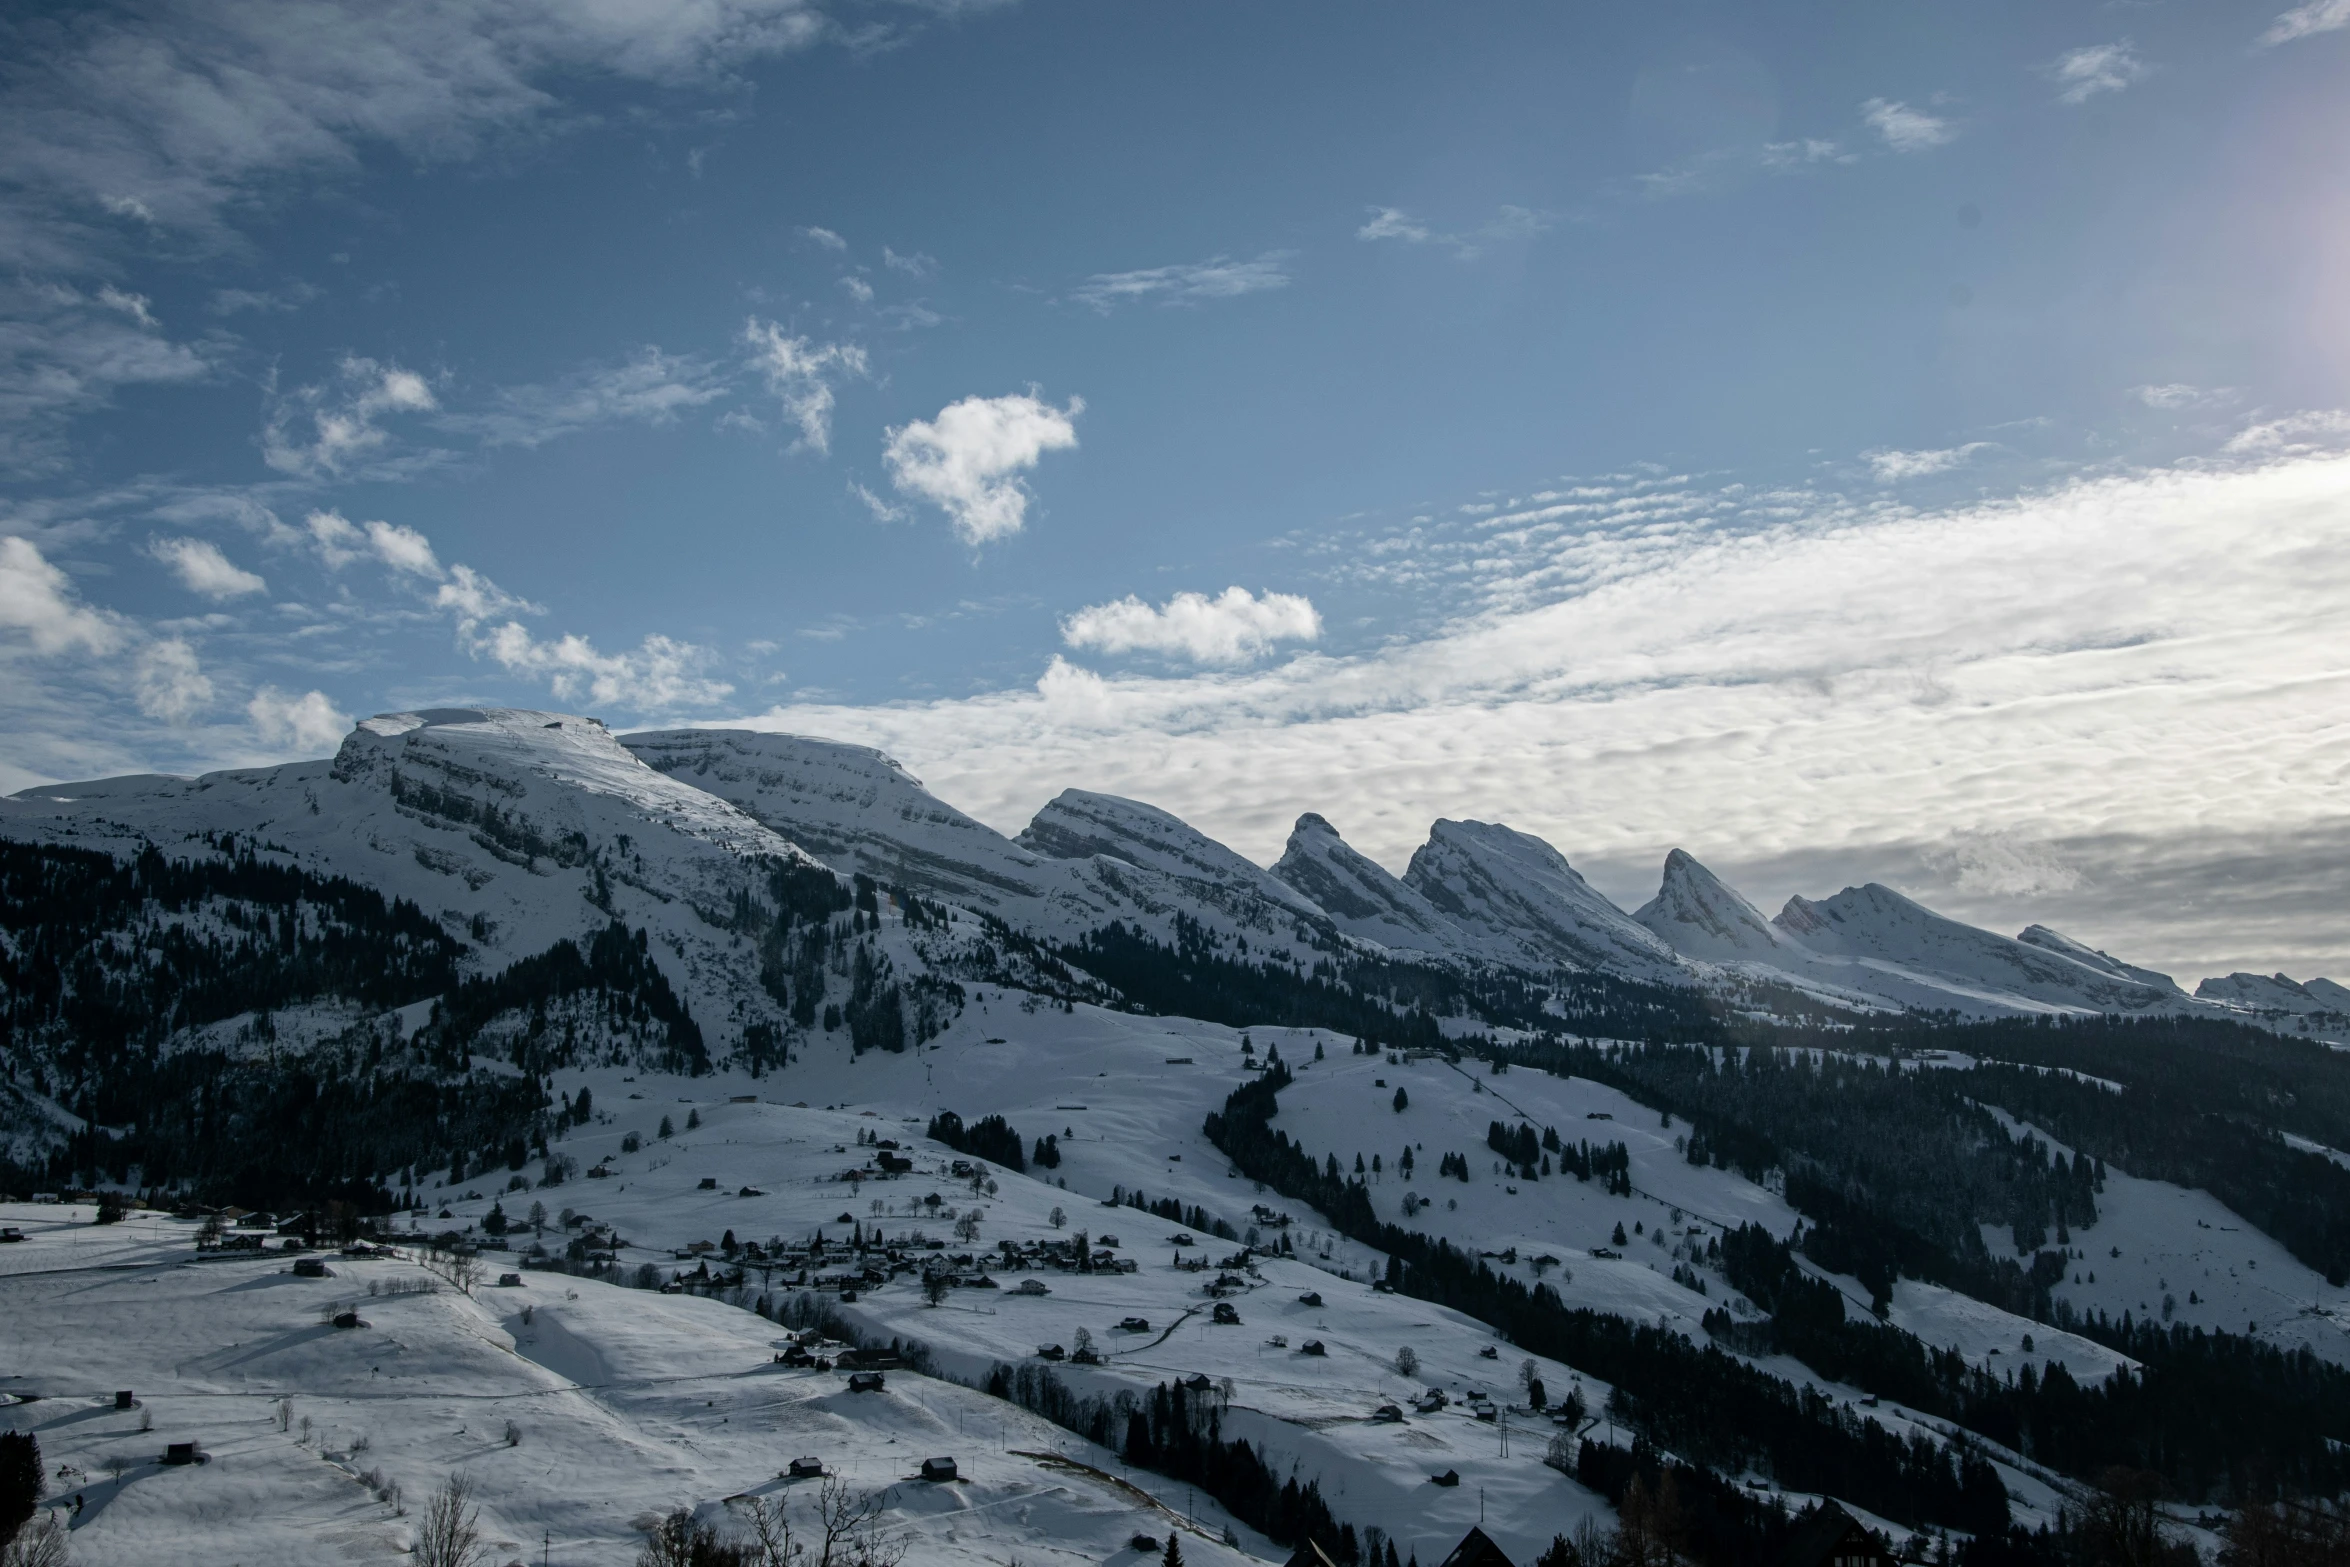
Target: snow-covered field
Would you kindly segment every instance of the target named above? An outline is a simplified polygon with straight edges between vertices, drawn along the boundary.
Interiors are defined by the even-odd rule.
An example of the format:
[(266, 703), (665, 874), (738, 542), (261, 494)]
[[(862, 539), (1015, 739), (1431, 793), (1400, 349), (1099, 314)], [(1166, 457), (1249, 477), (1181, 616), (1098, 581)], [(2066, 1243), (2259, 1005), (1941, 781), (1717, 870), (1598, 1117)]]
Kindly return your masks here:
[[(1688, 1164), (1663, 1118), (1590, 1081), (1352, 1054), (1343, 1036), (1054, 1007), (986, 988), (932, 1046), (892, 1056), (818, 1044), (780, 1074), (682, 1079), (604, 1070), (559, 1074), (559, 1090), (592, 1089), (598, 1114), (559, 1148), (609, 1176), (509, 1192), (505, 1169), (423, 1189), (427, 1230), (478, 1225), (496, 1201), (517, 1225), (540, 1202), (551, 1251), (591, 1221), (617, 1232), (623, 1268), (693, 1269), (692, 1243), (844, 1241), (853, 1229), (969, 1253), (1000, 1287), (956, 1289), (934, 1307), (906, 1274), (838, 1308), (860, 1337), (921, 1340), (942, 1377), (893, 1372), (883, 1395), (848, 1395), (842, 1376), (774, 1365), (783, 1330), (740, 1304), (527, 1271), (521, 1288), (387, 1294), (426, 1276), (412, 1260), (332, 1261), (333, 1279), (296, 1279), (284, 1259), (194, 1263), (192, 1226), (146, 1214), (100, 1228), (85, 1208), (22, 1205), (0, 1211), (28, 1240), (0, 1248), (0, 1307), (13, 1327), (1, 1391), (42, 1396), (0, 1411), (13, 1427), (38, 1430), (62, 1498), (81, 1497), (75, 1540), (84, 1560), (293, 1562), (327, 1542), (341, 1559), (396, 1555), (425, 1496), (454, 1470), (475, 1481), (498, 1560), (630, 1561), (651, 1519), (681, 1504), (718, 1518), (740, 1493), (807, 1497), (777, 1472), (805, 1452), (860, 1487), (891, 1488), (890, 1528), (906, 1532), (914, 1561), (1118, 1561), (1130, 1538), (1197, 1517), (1185, 1554), (1205, 1563), (1284, 1554), (1243, 1527), (1237, 1555), (1217, 1542), (1229, 1520), (1209, 1502), (963, 1384), (1090, 1332), (1107, 1364), (1056, 1370), (1077, 1391), (1110, 1394), (1203, 1374), (1230, 1399), (1226, 1428), (1317, 1481), (1338, 1516), (1432, 1562), (1478, 1519), (1512, 1552), (1530, 1554), (1605, 1504), (1541, 1462), (1556, 1428), (1523, 1406), (1518, 1355), (1477, 1322), (1368, 1287), (1381, 1258), (1328, 1234), (1314, 1214), (1237, 1176), (1202, 1135), (1201, 1122), (1274, 1046), (1297, 1071), (1278, 1125), (1318, 1154), (1381, 1156), (1374, 1204), (1399, 1221), (1406, 1189), (1432, 1201), (1406, 1222), (1534, 1267), (1571, 1303), (1699, 1330), (1708, 1306), (1750, 1309), (1701, 1263), (1707, 1236), (1750, 1219), (1783, 1234), (1796, 1219), (1778, 1196), (1730, 1172)], [(2069, 1299), (2140, 1311), (2175, 1291), (2180, 1313), (2342, 1353), (2339, 1296), (2210, 1198), (2112, 1172)], [(1892, 1303), (1895, 1322), (1994, 1369), (2053, 1359), (2092, 1379), (2121, 1362), (2108, 1350), (1945, 1291), (1905, 1281)], [(1298, 1258), (1259, 1259), (1230, 1298), (1241, 1321), (1216, 1326), (1202, 1272), (1174, 1265), (1239, 1248), (1105, 1200), (1115, 1187), (1176, 1201), (1273, 1240), (1255, 1207), (1287, 1215)], [(1495, 1118), (1630, 1149), (1631, 1195), (1557, 1175), (1530, 1183), (1498, 1167), (1484, 1134)], [(975, 1190), (922, 1130), (943, 1109), (1058, 1138), (1063, 1163)], [(1135, 1273), (1006, 1272), (994, 1250), (1082, 1232), (1139, 1264)], [(1596, 1412), (1609, 1390), (1563, 1365), (1536, 1364), (1553, 1403), (1576, 1389)], [(868, 1140), (887, 1138), (915, 1161), (911, 1173), (875, 1179)], [(2052, 1510), (2056, 1493), (2011, 1468), (2006, 1478), (2027, 1516)], [(906, 1478), (930, 1455), (954, 1455), (965, 1478), (945, 1486)], [(173, 1440), (198, 1440), (214, 1461), (189, 1469), (154, 1462)], [(401, 1488), (405, 1516), (356, 1477), (371, 1472)], [(357, 1306), (367, 1328), (327, 1326), (326, 1306)], [(787, 1286), (752, 1267), (744, 1303)], [(1445, 1152), (1468, 1160), (1468, 1182), (1436, 1177)], [(1503, 1406), (1491, 1422), (1465, 1407), (1474, 1392)], [(951, 1238), (955, 1217), (977, 1212), (976, 1238)], [(1435, 1388), (1450, 1405), (1422, 1414), (1411, 1401)], [(1672, 1279), (1676, 1263), (1692, 1268), (1705, 1294)]]
[[(756, 1494), (786, 1503), (805, 1523), (817, 1482), (779, 1477), (793, 1458), (813, 1455), (859, 1490), (889, 1490), (887, 1526), (909, 1542), (909, 1563), (1140, 1561), (1127, 1542), (1184, 1527), (1186, 1559), (1219, 1564), (1249, 1559), (1218, 1542), (1227, 1520), (1209, 1501), (1160, 1488), (1166, 1506), (1114, 1478), (1115, 1463), (1034, 1416), (950, 1382), (893, 1372), (883, 1392), (850, 1394), (841, 1375), (773, 1364), (781, 1330), (754, 1314), (705, 1298), (665, 1295), (533, 1272), (520, 1289), (387, 1293), (436, 1281), (409, 1260), (332, 1260), (333, 1278), (296, 1278), (283, 1258), (195, 1264), (189, 1225), (138, 1214), (85, 1246), (90, 1210), (17, 1207), (0, 1216), (29, 1230), (0, 1286), (11, 1346), (0, 1423), (39, 1436), (55, 1505), (68, 1509), (76, 1558), (85, 1563), (296, 1563), (398, 1559), (427, 1497), (453, 1471), (473, 1481), (494, 1562), (628, 1563), (653, 1518), (682, 1504), (723, 1522), (730, 1498)], [(194, 1441), (209, 1460), (189, 1467), (159, 1464), (168, 1443)], [(960, 1478), (935, 1485), (917, 1477), (922, 1459), (953, 1456)], [(366, 1326), (337, 1330), (328, 1308), (357, 1308)], [(116, 1390), (133, 1392), (135, 1408), (115, 1409)]]

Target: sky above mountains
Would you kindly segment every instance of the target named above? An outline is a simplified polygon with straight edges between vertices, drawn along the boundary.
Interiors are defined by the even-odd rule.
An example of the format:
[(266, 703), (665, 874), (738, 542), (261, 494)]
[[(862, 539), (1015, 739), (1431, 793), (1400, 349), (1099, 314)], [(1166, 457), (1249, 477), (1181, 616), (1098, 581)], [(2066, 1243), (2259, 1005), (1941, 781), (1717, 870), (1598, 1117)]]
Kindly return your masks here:
[(12, 10), (0, 41), (0, 786), (323, 755), (357, 714), (476, 700), (573, 707), (626, 727), (731, 720), (882, 744), (953, 802), (1008, 830), (1065, 785), (1149, 798), (1265, 861), (1309, 808), (1395, 869), (1437, 816), (1497, 819), (1547, 837), (1623, 904), (1646, 898), (1665, 849), (1683, 844), (1765, 904), (1870, 878), (2008, 931), (2036, 918), (2187, 979), (2233, 968), (2350, 969), (2344, 670), (2350, 666), (2350, 0), (2222, 5), (1265, 6), (746, 0), (271, 5), (224, 1)]

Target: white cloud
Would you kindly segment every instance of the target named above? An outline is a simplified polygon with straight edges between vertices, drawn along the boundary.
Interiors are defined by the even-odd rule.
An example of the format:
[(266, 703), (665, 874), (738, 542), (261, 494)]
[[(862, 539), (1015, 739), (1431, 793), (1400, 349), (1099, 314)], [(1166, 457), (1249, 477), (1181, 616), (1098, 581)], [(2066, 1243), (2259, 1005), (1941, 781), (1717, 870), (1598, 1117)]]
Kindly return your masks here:
[(1317, 641), (1322, 630), (1319, 613), (1305, 596), (1269, 592), (1260, 598), (1236, 584), (1213, 599), (1196, 591), (1177, 592), (1165, 605), (1154, 608), (1135, 596), (1081, 609), (1060, 622), (1064, 642), (1074, 648), (1092, 648), (1109, 654), (1143, 651), (1182, 657), (1201, 664), (1233, 665), (1255, 658), (1279, 641)]
[(1093, 275), (1071, 289), (1071, 297), (1105, 313), (1117, 304), (1153, 300), (1166, 304), (1185, 304), (1283, 288), (1292, 281), (1285, 267), (1291, 252), (1276, 250), (1242, 262), (1219, 256), (1200, 262)]
[(963, 540), (975, 546), (1019, 531), (1023, 527), (1029, 495), (1018, 474), (1035, 466), (1044, 453), (1078, 445), (1073, 421), (1085, 405), (1075, 396), (1059, 410), (1030, 393), (991, 398), (971, 396), (945, 407), (933, 421), (916, 421), (889, 431), (884, 456), (897, 490), (941, 507)]
[(439, 403), (424, 377), (396, 366), (353, 355), (337, 365), (337, 383), (306, 386), (275, 402), (261, 436), (265, 462), (279, 471), (301, 477), (340, 475), (359, 458), (380, 450), (390, 438), (379, 422), (389, 414), (431, 412)]
[(397, 571), (434, 579), (441, 578), (443, 572), (429, 541), (420, 531), (405, 525), (395, 525), (380, 521), (370, 521), (364, 525), (369, 546), (383, 563)]
[(544, 614), (543, 607), (508, 592), (469, 566), (460, 563), (450, 566), (448, 580), (437, 588), (434, 601), (436, 608), (453, 611), (462, 626), (495, 617), (521, 613)]
[(1953, 140), (1956, 132), (1948, 120), (1912, 108), (1900, 101), (1874, 98), (1861, 105), (1863, 119), (1893, 151), (1900, 153), (1917, 152), (1944, 145)]
[(751, 352), (751, 360), (782, 405), (785, 417), (801, 431), (798, 443), (821, 454), (829, 452), (830, 418), (836, 400), (831, 380), (840, 375), (863, 376), (867, 371), (868, 359), (862, 347), (844, 344), (815, 345), (805, 338), (789, 334), (779, 324), (752, 317), (746, 323), (742, 339)]
[(667, 354), (650, 345), (622, 365), (591, 367), (552, 384), (515, 387), (499, 391), (495, 409), (445, 417), (441, 425), (475, 435), (489, 445), (531, 447), (603, 424), (625, 422), (661, 425), (727, 395), (726, 382), (713, 365), (701, 359)]
[(2243, 456), (2299, 456), (2333, 449), (2350, 436), (2350, 411), (2322, 410), (2294, 414), (2251, 424), (2228, 441), (2223, 448), (2229, 454)]
[(879, 522), (892, 523), (904, 521), (910, 515), (906, 508), (893, 505), (859, 482), (851, 481), (849, 491), (863, 503)]
[(2259, 40), (2263, 46), (2273, 46), (2324, 33), (2350, 28), (2350, 0), (2311, 0), (2280, 14)]
[(636, 651), (616, 654), (600, 653), (587, 638), (569, 634), (550, 640), (537, 640), (518, 622), (509, 621), (468, 638), (469, 651), (490, 658), (512, 673), (545, 680), (556, 699), (568, 702), (584, 701), (646, 713), (665, 713), (712, 705), (733, 693), (732, 685), (703, 674), (713, 658), (707, 649), (659, 635), (647, 636)]
[(2233, 388), (2202, 388), (2186, 383), (2145, 384), (2132, 388), (2131, 394), (2148, 407), (2160, 410), (2171, 411), (2222, 404), (2235, 400), (2240, 394)]
[(21, 537), (0, 537), (0, 630), (20, 633), (35, 652), (50, 656), (78, 649), (95, 654), (111, 652), (121, 639), (114, 618), (77, 602), (65, 573), (49, 562), (35, 544)]
[(182, 537), (152, 540), (148, 550), (154, 558), (172, 568), (187, 590), (218, 601), (266, 591), (266, 582), (260, 575), (236, 566), (211, 541)]
[(1396, 239), (1414, 243), (1426, 242), (1435, 237), (1428, 228), (1399, 209), (1383, 207), (1373, 209), (1374, 216), (1358, 228), (1355, 237), (1360, 241)]
[(261, 743), (269, 749), (307, 757), (333, 751), (352, 727), (352, 718), (338, 710), (323, 692), (313, 689), (296, 697), (271, 685), (259, 688), (247, 704), (246, 713)]
[(916, 278), (928, 276), (935, 272), (938, 264), (935, 258), (919, 252), (908, 254), (900, 253), (885, 245), (882, 253), (885, 266)]
[(836, 252), (844, 252), (847, 247), (845, 239), (835, 231), (824, 227), (811, 225), (802, 227), (799, 231), (802, 235), (824, 248)]
[(203, 673), (194, 649), (183, 639), (172, 638), (151, 643), (141, 650), (134, 672), (134, 697), (141, 713), (179, 725), (210, 704), (215, 696), (213, 682)]
[(1906, 451), (1889, 449), (1881, 449), (1861, 454), (1871, 467), (1874, 476), (1882, 483), (1893, 483), (1948, 471), (1967, 461), (1975, 452), (1986, 448), (1991, 443), (1975, 442), (1948, 449)]
[(862, 278), (852, 274), (845, 275), (839, 279), (841, 285), (854, 301), (860, 304), (869, 304), (874, 297), (874, 289)]
[(393, 571), (436, 581), (447, 575), (426, 535), (413, 527), (374, 520), (355, 525), (336, 511), (310, 512), (304, 523), (308, 541), (329, 570), (339, 570), (353, 561), (369, 556)]
[(2122, 91), (2149, 74), (2149, 68), (2136, 56), (2133, 45), (2126, 40), (2080, 48), (2064, 53), (2046, 67), (2046, 72), (2059, 88), (2059, 101), (2077, 106), (2102, 93)]
[(1476, 259), (1488, 243), (1532, 237), (1551, 228), (1556, 221), (1551, 215), (1525, 207), (1505, 204), (1498, 208), (1495, 218), (1474, 229), (1456, 232), (1435, 229), (1392, 206), (1370, 208), (1374, 216), (1355, 230), (1358, 241), (1370, 242), (1391, 240), (1412, 244), (1430, 244), (1451, 249), (1460, 260)]

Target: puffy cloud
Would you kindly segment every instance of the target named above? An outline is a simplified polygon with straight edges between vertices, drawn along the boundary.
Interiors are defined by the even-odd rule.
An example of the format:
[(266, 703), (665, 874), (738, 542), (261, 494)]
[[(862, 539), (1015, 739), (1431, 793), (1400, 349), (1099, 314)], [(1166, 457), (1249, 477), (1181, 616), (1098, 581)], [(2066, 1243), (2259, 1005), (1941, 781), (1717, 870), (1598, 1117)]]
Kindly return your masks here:
[(382, 448), (390, 438), (379, 422), (389, 414), (430, 412), (439, 404), (424, 377), (396, 366), (357, 356), (345, 358), (337, 368), (337, 383), (306, 386), (275, 402), (261, 435), (264, 459), (274, 469), (300, 477), (340, 475), (355, 461)]
[(134, 669), (134, 696), (141, 713), (176, 724), (184, 723), (197, 712), (210, 705), (215, 695), (212, 681), (204, 674), (194, 649), (183, 639), (171, 638), (151, 643), (141, 650)]
[(2119, 92), (2148, 75), (2150, 69), (2139, 59), (2128, 39), (2112, 43), (2083, 47), (2063, 54), (2046, 67), (2046, 72), (2057, 85), (2059, 101), (2069, 105), (2079, 105), (2102, 93)]
[(1070, 297), (1105, 313), (1118, 304), (1153, 300), (1165, 304), (1186, 304), (1284, 288), (1292, 281), (1285, 266), (1292, 252), (1273, 250), (1251, 260), (1235, 261), (1220, 255), (1201, 262), (1094, 275), (1072, 288)]
[(835, 231), (824, 227), (811, 225), (802, 227), (799, 231), (802, 235), (825, 249), (837, 252), (844, 252), (847, 247), (845, 239)]
[(35, 653), (57, 655), (78, 649), (95, 654), (110, 653), (119, 643), (122, 635), (111, 616), (77, 602), (65, 573), (49, 562), (35, 544), (21, 537), (0, 538), (0, 631), (19, 632)]
[(189, 591), (218, 601), (266, 591), (266, 583), (260, 575), (236, 566), (212, 542), (191, 538), (161, 538), (151, 541), (149, 551), (153, 557), (171, 568)]
[(788, 334), (779, 324), (752, 318), (747, 322), (741, 337), (751, 352), (751, 363), (764, 377), (772, 394), (780, 400), (786, 418), (800, 430), (799, 444), (822, 454), (829, 451), (830, 419), (836, 401), (831, 379), (837, 375), (864, 375), (867, 370), (867, 356), (860, 346), (841, 344), (814, 345), (806, 338)]
[(437, 579), (444, 573), (427, 538), (419, 531), (411, 527), (370, 520), (365, 526), (368, 543), (379, 559), (395, 570), (419, 576)]
[(885, 245), (882, 253), (885, 266), (917, 279), (936, 272), (938, 264), (935, 258), (919, 252), (908, 254), (900, 253)]
[(960, 537), (973, 546), (1015, 533), (1023, 527), (1029, 495), (1018, 475), (1035, 466), (1046, 452), (1076, 447), (1074, 420), (1085, 407), (1081, 398), (1072, 397), (1066, 408), (1055, 408), (1031, 393), (988, 398), (973, 395), (945, 407), (933, 421), (917, 420), (889, 431), (884, 456), (896, 489), (942, 508)]
[(1061, 622), (1062, 637), (1068, 646), (1117, 654), (1136, 650), (1186, 658), (1196, 663), (1227, 665), (1249, 661), (1280, 641), (1315, 641), (1321, 633), (1321, 617), (1305, 596), (1269, 592), (1260, 598), (1234, 585), (1214, 598), (1192, 591), (1180, 592), (1156, 609), (1135, 596), (1083, 608)]
[(1901, 101), (1873, 98), (1861, 105), (1863, 120), (1894, 152), (1907, 153), (1921, 151), (1944, 145), (1955, 138), (1955, 130), (1948, 120), (1911, 108)]
[(2273, 46), (2324, 33), (2350, 28), (2350, 0), (2308, 0), (2308, 2), (2280, 14), (2259, 40), (2263, 46)]
[(309, 756), (333, 751), (352, 727), (352, 718), (338, 710), (323, 692), (313, 689), (296, 697), (273, 686), (262, 686), (249, 701), (245, 712), (262, 744), (271, 750)]

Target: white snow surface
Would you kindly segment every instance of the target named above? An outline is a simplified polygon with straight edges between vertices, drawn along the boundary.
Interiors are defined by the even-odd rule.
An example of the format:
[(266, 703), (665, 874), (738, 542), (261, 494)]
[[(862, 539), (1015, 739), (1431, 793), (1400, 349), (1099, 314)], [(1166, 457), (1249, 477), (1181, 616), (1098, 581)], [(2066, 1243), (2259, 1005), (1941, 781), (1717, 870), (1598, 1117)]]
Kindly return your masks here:
[[(195, 1264), (189, 1225), (138, 1214), (90, 1245), (91, 1209), (0, 1207), (29, 1233), (0, 1279), (14, 1347), (40, 1349), (0, 1368), (0, 1428), (34, 1432), (79, 1562), (264, 1564), (403, 1560), (427, 1497), (454, 1471), (473, 1481), (490, 1562), (633, 1563), (651, 1521), (681, 1504), (727, 1527), (730, 1497), (766, 1496), (807, 1524), (814, 1482), (780, 1477), (793, 1457), (814, 1456), (860, 1491), (887, 1489), (889, 1531), (906, 1539), (910, 1565), (1114, 1561), (1133, 1535), (1184, 1529), (1185, 1558), (1224, 1567), (1271, 1553), (1228, 1550), (1216, 1537), (1228, 1519), (1203, 1499), (1196, 1531), (1179, 1521), (1188, 1501), (1119, 1484), (1114, 1462), (1025, 1411), (947, 1381), (893, 1373), (881, 1393), (848, 1394), (842, 1376), (773, 1364), (782, 1330), (752, 1313), (706, 1298), (664, 1295), (532, 1271), (520, 1288), (369, 1294), (433, 1281), (412, 1261), (331, 1259), (332, 1278), (296, 1278), (283, 1257)], [(209, 1461), (179, 1468), (158, 1463), (167, 1443), (193, 1440)], [(955, 1458), (958, 1480), (927, 1484), (916, 1471), (932, 1455)], [(372, 1473), (404, 1492), (404, 1516), (359, 1477)], [(357, 1308), (366, 1326), (339, 1331), (324, 1320), (332, 1307)], [(277, 1399), (291, 1398), (287, 1430), (278, 1429)], [(135, 1410), (113, 1408), (119, 1389), (134, 1392)]]

